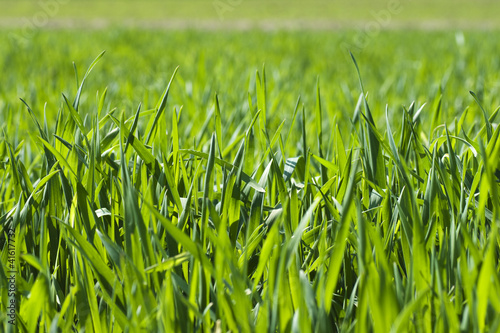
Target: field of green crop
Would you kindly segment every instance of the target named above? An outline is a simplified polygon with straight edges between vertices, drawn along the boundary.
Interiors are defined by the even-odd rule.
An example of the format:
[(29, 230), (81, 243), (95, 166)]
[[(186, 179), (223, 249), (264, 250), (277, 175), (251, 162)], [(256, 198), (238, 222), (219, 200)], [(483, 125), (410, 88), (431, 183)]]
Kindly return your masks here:
[(310, 31), (218, 31), (134, 29), (121, 27), (110, 30), (44, 29), (31, 31), (29, 35), (17, 28), (2, 28), (0, 40), (0, 332), (500, 332), (500, 126), (500, 69), (498, 31), (441, 31), (385, 30), (367, 37), (362, 30)]

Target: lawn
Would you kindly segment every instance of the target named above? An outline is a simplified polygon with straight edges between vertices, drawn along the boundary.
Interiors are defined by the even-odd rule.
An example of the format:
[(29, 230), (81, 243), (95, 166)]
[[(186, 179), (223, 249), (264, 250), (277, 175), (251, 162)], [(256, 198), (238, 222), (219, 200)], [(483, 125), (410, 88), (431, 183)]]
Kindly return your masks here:
[[(500, 130), (499, 123), (500, 90), (497, 30), (472, 28), (416, 29), (402, 26), (369, 31), (370, 16), (355, 15), (361, 27), (341, 26), (334, 29), (205, 29), (183, 29), (116, 23), (129, 14), (110, 13), (110, 28), (50, 27), (27, 30), (14, 24), (3, 27), (0, 36), (0, 331), (11, 332), (199, 332), (496, 332), (500, 330), (500, 214)], [(9, 2), (4, 17), (31, 17), (32, 1)], [(294, 20), (298, 1), (280, 16), (268, 14), (270, 19)], [(334, 10), (317, 12), (304, 10), (304, 17), (332, 19)], [(181, 6), (173, 17), (191, 22), (195, 16)], [(243, 18), (254, 22), (261, 14), (247, 10)], [(210, 18), (210, 1), (196, 19)], [(72, 16), (61, 4), (59, 21)], [(82, 12), (84, 24), (100, 15)], [(402, 25), (411, 23), (412, 15), (401, 14)], [(161, 17), (160, 11), (150, 10), (153, 22)], [(256, 1), (241, 2), (257, 11)], [(477, 16), (471, 8), (468, 24)], [(237, 9), (226, 13), (242, 18)], [(122, 9), (133, 10), (134, 2)]]

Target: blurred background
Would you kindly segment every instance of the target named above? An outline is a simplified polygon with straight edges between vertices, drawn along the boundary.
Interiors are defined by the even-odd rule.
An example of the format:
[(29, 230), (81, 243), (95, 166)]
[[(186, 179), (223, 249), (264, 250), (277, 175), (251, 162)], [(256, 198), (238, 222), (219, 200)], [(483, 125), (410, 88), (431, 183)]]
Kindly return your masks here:
[(367, 21), (378, 20), (385, 25), (393, 27), (416, 27), (430, 29), (457, 27), (491, 28), (499, 26), (500, 1), (490, 0), (442, 0), (438, 1), (426, 0), (329, 0), (296, 1), (274, 0), (270, 1), (248, 0), (176, 0), (157, 1), (107, 0), (102, 1), (88, 0), (26, 0), (6, 1), (2, 0), (0, 14), (1, 24), (9, 26), (24, 26), (27, 19), (33, 21), (34, 25), (61, 26), (76, 26), (80, 25), (98, 27), (115, 24), (131, 26), (136, 25), (151, 27), (180, 28), (201, 26), (214, 28), (223, 27), (234, 27), (245, 28), (260, 27), (269, 29), (276, 28), (296, 28), (307, 27), (321, 29), (329, 29), (333, 27), (358, 27)]
[[(18, 98), (23, 98), (38, 115), (55, 115), (62, 106), (62, 92), (71, 99), (76, 94), (77, 84), (94, 58), (103, 51), (107, 52), (87, 81), (81, 101), (83, 114), (95, 108), (96, 92), (108, 89), (109, 107), (133, 114), (140, 102), (145, 109), (154, 108), (175, 68), (180, 66), (170, 97), (170, 108), (183, 106), (185, 113), (194, 117), (194, 127), (203, 125), (205, 117), (195, 117), (213, 110), (215, 92), (219, 94), (222, 110), (228, 120), (249, 117), (248, 93), (255, 98), (255, 73), (266, 67), (268, 100), (273, 131), (284, 118), (290, 118), (299, 96), (307, 114), (314, 111), (318, 78), (325, 112), (329, 119), (350, 121), (360, 93), (359, 82), (349, 51), (354, 54), (359, 64), (371, 106), (377, 114), (384, 115), (386, 104), (395, 115), (414, 101), (418, 108), (426, 102), (428, 110), (442, 102), (441, 121), (451, 121), (470, 107), (469, 120), (472, 125), (481, 113), (469, 94), (469, 90), (475, 91), (490, 111), (500, 104), (500, 61), (496, 56), (500, 51), (498, 40), (500, 1), (484, 0), (433, 1), (429, 0), (376, 0), (298, 1), (216, 0), (152, 1), (24, 0), (8, 1), (0, 0), (0, 121), (6, 126), (17, 124), (20, 129), (32, 129), (33, 123), (23, 120), (27, 110)], [(189, 136), (190, 126), (183, 131)], [(425, 111), (421, 118), (426, 121)]]

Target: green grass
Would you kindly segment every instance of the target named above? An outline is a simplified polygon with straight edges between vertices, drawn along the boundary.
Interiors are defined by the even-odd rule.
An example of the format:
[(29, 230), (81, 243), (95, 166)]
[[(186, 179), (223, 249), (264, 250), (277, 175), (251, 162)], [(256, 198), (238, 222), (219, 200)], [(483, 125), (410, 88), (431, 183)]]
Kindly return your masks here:
[(397, 10), (391, 16), (391, 23), (408, 23), (417, 25), (427, 22), (445, 21), (454, 24), (493, 25), (499, 27), (496, 15), (500, 8), (498, 1), (489, 0), (469, 1), (464, 0), (454, 1), (447, 0), (438, 2), (429, 0), (412, 1), (408, 0), (377, 0), (373, 1), (365, 0), (358, 1), (338, 0), (334, 1), (316, 0), (306, 2), (277, 0), (270, 1), (254, 0), (233, 1), (225, 0), (194, 0), (182, 1), (178, 0), (156, 1), (72, 1), (45, 0), (41, 1), (25, 0), (17, 1), (3, 0), (0, 18), (8, 18), (10, 24), (19, 23), (11, 18), (32, 18), (41, 13), (48, 13), (51, 23), (60, 19), (73, 19), (77, 21), (100, 19), (108, 22), (121, 24), (125, 20), (146, 24), (155, 22), (160, 24), (170, 20), (195, 20), (227, 21), (248, 20), (252, 22), (267, 20), (275, 21), (286, 20), (334, 21), (351, 27), (353, 22), (363, 22), (376, 20), (374, 13), (389, 9), (394, 5)]
[[(245, 32), (241, 33), (166, 32), (119, 30), (112, 32), (40, 31), (26, 44), (17, 44), (8, 38), (10, 31), (0, 41), (4, 51), (1, 58), (0, 115), (3, 126), (0, 143), (0, 234), (15, 229), (18, 309), (17, 329), (22, 332), (54, 331), (137, 332), (141, 331), (344, 332), (495, 332), (500, 329), (499, 214), (500, 202), (498, 176), (500, 148), (498, 62), (491, 59), (496, 50), (496, 32), (463, 34), (448, 33), (383, 32), (352, 57), (342, 46), (356, 38), (356, 33)], [(6, 322), (8, 246), (1, 247), (0, 283), (2, 331), (17, 331)], [(93, 61), (103, 48), (107, 53)]]

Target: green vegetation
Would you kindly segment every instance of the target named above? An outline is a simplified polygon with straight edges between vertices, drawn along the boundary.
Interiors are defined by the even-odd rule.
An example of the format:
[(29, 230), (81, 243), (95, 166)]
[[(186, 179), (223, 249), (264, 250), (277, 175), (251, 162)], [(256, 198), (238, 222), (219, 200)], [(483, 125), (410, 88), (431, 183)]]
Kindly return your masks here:
[[(20, 30), (4, 30), (0, 42), (0, 123), (0, 235), (15, 234), (15, 250), (1, 240), (0, 286), (2, 331), (39, 332), (139, 332), (144, 331), (341, 332), (495, 332), (500, 330), (499, 206), (500, 130), (498, 119), (500, 62), (491, 56), (497, 53), (497, 32), (445, 32), (385, 31), (369, 39), (364, 48), (356, 47), (357, 32), (223, 32), (128, 30), (110, 31), (36, 31), (24, 42)], [(9, 324), (7, 312), (10, 264), (16, 268), (17, 328)], [(351, 46), (356, 60), (352, 59), (345, 47)], [(104, 49), (109, 51), (91, 62)]]
[[(49, 23), (56, 24), (61, 20), (70, 19), (78, 22), (93, 21), (121, 24), (126, 20), (126, 24), (169, 25), (169, 21), (192, 21), (207, 20), (217, 24), (244, 20), (249, 22), (295, 20), (318, 22), (335, 22), (345, 26), (352, 27), (377, 18), (377, 14), (390, 8), (397, 9), (390, 18), (390, 24), (410, 24), (435, 27), (446, 26), (450, 24), (500, 27), (496, 14), (500, 11), (500, 2), (493, 0), (455, 0), (434, 1), (430, 0), (359, 0), (355, 1), (343, 0), (312, 0), (307, 2), (295, 0), (192, 0), (138, 1), (58, 0), (2, 0), (0, 18), (8, 19), (8, 24), (19, 25), (25, 21), (15, 19), (24, 17), (31, 19), (41, 13), (48, 13)], [(70, 25), (76, 23), (72, 20)]]

